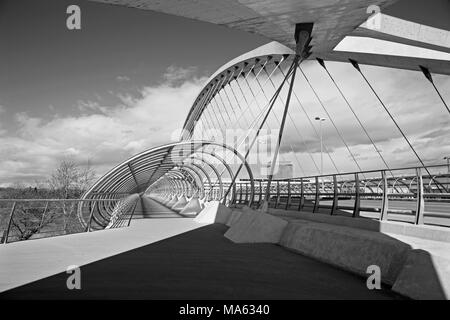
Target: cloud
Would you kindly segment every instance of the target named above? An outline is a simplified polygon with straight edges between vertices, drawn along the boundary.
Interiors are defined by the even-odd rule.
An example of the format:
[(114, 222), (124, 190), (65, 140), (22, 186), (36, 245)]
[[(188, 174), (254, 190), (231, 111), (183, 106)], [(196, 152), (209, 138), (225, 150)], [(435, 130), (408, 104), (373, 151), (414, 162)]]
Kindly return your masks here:
[(127, 76), (120, 76), (120, 75), (116, 77), (116, 80), (120, 82), (126, 82), (132, 80)]
[(89, 113), (96, 112), (104, 114), (107, 114), (109, 110), (112, 107), (107, 106), (103, 106), (98, 103), (99, 102), (90, 101), (78, 100), (77, 102), (77, 106), (79, 110), (83, 113)]
[[(318, 116), (328, 119), (322, 124), (324, 147), (324, 172), (336, 172), (332, 160), (340, 172), (350, 172), (359, 170), (353, 158), (363, 170), (386, 168), (383, 161), (372, 144), (371, 139), (389, 166), (393, 168), (411, 165), (420, 165), (420, 163), (383, 107), (355, 69), (350, 64), (327, 62), (327, 66), (370, 138), (366, 134), (349, 108), (323, 69), (314, 62), (302, 63), (302, 68), (324, 105), (328, 113), (324, 110), (300, 72), (297, 78), (289, 106), (289, 110), (282, 142), (280, 159), (290, 161), (295, 165), (295, 175), (309, 175), (318, 173), (316, 166), (320, 167), (320, 128), (318, 122), (313, 119)], [(436, 93), (420, 72), (365, 66), (363, 71), (385, 104), (424, 162), (428, 164), (442, 163), (442, 156), (450, 153), (450, 117)], [(227, 112), (219, 112), (217, 105), (223, 105), (220, 98), (215, 101), (206, 122), (216, 122), (226, 121), (226, 127), (232, 129), (247, 123), (267, 106), (267, 101), (276, 89), (266, 90), (266, 98), (262, 95), (257, 96), (250, 110), (235, 119), (232, 113), (229, 121)], [(269, 128), (277, 128), (283, 115), (287, 92), (285, 88), (280, 95), (284, 99), (277, 102), (267, 120)], [(450, 98), (450, 77), (434, 75), (435, 81), (448, 102)], [(258, 92), (259, 87), (250, 76), (248, 82), (253, 88), (253, 92)], [(253, 97), (245, 83), (242, 88), (246, 96)], [(281, 83), (282, 78), (279, 74), (272, 77), (275, 84)], [(266, 76), (259, 76), (261, 84), (266, 81)], [(233, 100), (233, 92), (228, 88), (228, 94)], [(227, 96), (223, 95), (224, 104), (228, 105)], [(239, 88), (235, 86), (234, 89), (240, 98)], [(349, 148), (350, 153), (342, 140), (341, 134)], [(248, 105), (241, 99), (242, 108)], [(335, 129), (331, 119), (339, 130)], [(330, 157), (325, 153), (330, 151)], [(304, 169), (304, 174), (299, 168)]]
[[(183, 72), (180, 68), (169, 68), (167, 74), (174, 72), (178, 75), (155, 86), (142, 87), (137, 97), (116, 95), (119, 100), (125, 102), (115, 106), (101, 106), (98, 102), (79, 100), (77, 106), (81, 114), (66, 116), (56, 116), (48, 121), (22, 112), (14, 115), (17, 128), (15, 136), (0, 137), (0, 172), (3, 182), (13, 183), (18, 181), (31, 183), (35, 179), (43, 179), (48, 176), (61, 158), (70, 155), (79, 161), (86, 162), (88, 158), (100, 175), (116, 164), (141, 151), (180, 138), (173, 133), (181, 128), (193, 101), (205, 82), (204, 78), (189, 77), (190, 71)], [(180, 74), (184, 74), (185, 78), (182, 82)], [(174, 78), (179, 79), (175, 85)]]
[(164, 74), (163, 79), (167, 82), (174, 85), (182, 83), (182, 82), (195, 76), (198, 72), (198, 68), (194, 66), (186, 67), (188, 68), (183, 68), (175, 66), (170, 66)]
[[(19, 112), (14, 117), (16, 128), (14, 135), (2, 133), (0, 124), (0, 175), (6, 183), (18, 181), (28, 182), (48, 176), (60, 159), (69, 154), (80, 161), (90, 161), (100, 175), (116, 164), (141, 151), (176, 139), (193, 101), (204, 85), (207, 78), (198, 76), (198, 71), (196, 67), (181, 68), (171, 65), (163, 75), (161, 84), (139, 88), (138, 93), (108, 92), (117, 98), (116, 104), (106, 105), (100, 96), (96, 101), (79, 99), (76, 104), (77, 114), (46, 119)], [(319, 125), (312, 119), (317, 116), (328, 118), (323, 124), (324, 145), (331, 155), (324, 154), (324, 172), (336, 172), (332, 159), (341, 173), (359, 170), (331, 122), (330, 116), (363, 170), (384, 168), (383, 162), (346, 104), (322, 69), (306, 61), (303, 69), (323, 102), (329, 116), (325, 112), (301, 75), (297, 77), (282, 142), (280, 160), (293, 162), (296, 175), (309, 175), (318, 173), (320, 165)], [(450, 154), (450, 118), (436, 94), (419, 72), (404, 71), (362, 66), (367, 76), (425, 163), (442, 162), (442, 156)], [(327, 63), (328, 67), (361, 121), (385, 159), (391, 168), (417, 165), (418, 161), (381, 105), (351, 66), (340, 63)], [(253, 118), (261, 111), (267, 102), (264, 96), (259, 95), (251, 113), (247, 112), (238, 117), (231, 112), (223, 110), (223, 105), (228, 105), (227, 97), (223, 95), (214, 101), (213, 112), (206, 113), (210, 116), (205, 126), (226, 122), (229, 129), (248, 128)], [(267, 121), (271, 128), (276, 128), (283, 113), (284, 103), (279, 100)], [(435, 80), (445, 99), (449, 99), (450, 77), (435, 76)], [(243, 111), (246, 106), (238, 87), (233, 85)], [(248, 97), (252, 96), (248, 88), (242, 85), (242, 90)], [(250, 79), (254, 92), (258, 92), (258, 86)], [(281, 83), (281, 76), (273, 78), (275, 83)], [(235, 101), (232, 92), (228, 89), (231, 101)], [(284, 89), (282, 96), (287, 96)]]
[(2, 121), (1, 115), (5, 113), (6, 109), (4, 106), (0, 105), (0, 136), (4, 135), (6, 132), (6, 130), (2, 128), (3, 124), (2, 126), (2, 122), (1, 119)]

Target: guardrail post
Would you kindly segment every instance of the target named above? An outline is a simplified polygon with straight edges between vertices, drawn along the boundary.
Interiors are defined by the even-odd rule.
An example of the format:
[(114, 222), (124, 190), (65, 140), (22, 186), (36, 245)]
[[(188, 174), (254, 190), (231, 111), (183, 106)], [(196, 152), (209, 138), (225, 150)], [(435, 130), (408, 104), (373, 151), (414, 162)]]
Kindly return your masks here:
[(279, 204), (280, 200), (280, 181), (277, 180), (276, 191), (276, 195), (275, 208), (277, 208)]
[(94, 201), (94, 204), (91, 209), (90, 214), (89, 220), (86, 230), (86, 232), (90, 232), (92, 220), (93, 218), (95, 208), (97, 204), (97, 201)]
[(338, 207), (338, 190), (337, 179), (336, 175), (333, 175), (333, 201), (331, 210), (330, 214), (333, 215), (335, 214)]
[(8, 239), (9, 234), (12, 222), (12, 221), (16, 206), (16, 202), (13, 202), (13, 206), (12, 206), (9, 218), (7, 227), (6, 232), (3, 237), (3, 243), (6, 244)]
[(286, 205), (285, 210), (288, 210), (290, 206), (291, 198), (291, 187), (290, 180), (288, 180), (287, 184), (288, 192)]
[(316, 176), (315, 179), (315, 201), (313, 211), (313, 213), (317, 212), (319, 208), (320, 197), (320, 193), (319, 186), (320, 188), (319, 181), (319, 177)]
[(388, 211), (388, 186), (386, 172), (384, 169), (383, 171), (381, 171), (383, 187), (382, 202), (380, 217), (380, 220), (383, 221), (387, 221)]
[(48, 209), (49, 202), (47, 201), (45, 206), (44, 211), (42, 215), (42, 216), (39, 226), (39, 230), (41, 229), (44, 221), (45, 215)]
[(239, 183), (239, 202), (237, 203), (241, 204), (242, 202), (242, 183)]
[(417, 202), (415, 218), (415, 223), (416, 225), (423, 224), (424, 222), (424, 202), (423, 189), (424, 191), (423, 184), (423, 178), (421, 168), (417, 168), (416, 170), (417, 180), (417, 193), (416, 198)]
[(263, 181), (259, 180), (259, 190), (260, 188), (259, 192), (258, 207), (262, 204), (263, 191), (262, 190), (262, 182)]
[(303, 178), (301, 178), (300, 181), (300, 198), (298, 210), (301, 211), (301, 210), (304, 206), (304, 185)]
[(248, 200), (249, 202), (248, 197), (248, 185), (249, 184), (245, 183), (245, 204), (247, 204), (249, 203)]
[[(237, 193), (236, 184), (237, 183), (233, 184), (232, 189), (233, 191), (232, 196), (230, 200), (230, 204), (236, 204), (237, 202)], [(224, 197), (224, 205), (226, 201), (226, 194)]]
[(354, 208), (352, 216), (355, 217), (359, 217), (360, 215), (360, 190), (359, 177), (358, 173), (355, 173), (355, 199)]
[(131, 221), (131, 220), (135, 212), (136, 207), (138, 203), (138, 201), (142, 201), (142, 198), (138, 197), (140, 198), (136, 200), (132, 210), (132, 212), (129, 219), (127, 227), (128, 226), (129, 228)]
[(237, 203), (241, 204), (242, 202), (242, 183), (239, 183), (239, 202)]

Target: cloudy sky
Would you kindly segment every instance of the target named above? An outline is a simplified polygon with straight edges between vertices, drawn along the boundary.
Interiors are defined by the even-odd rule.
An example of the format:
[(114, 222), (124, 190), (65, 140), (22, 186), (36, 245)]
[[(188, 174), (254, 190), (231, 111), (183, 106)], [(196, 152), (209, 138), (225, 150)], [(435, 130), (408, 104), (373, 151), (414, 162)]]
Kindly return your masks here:
[[(100, 173), (133, 154), (153, 146), (169, 141), (174, 130), (181, 127), (192, 102), (208, 76), (224, 63), (234, 57), (265, 43), (266, 39), (216, 26), (156, 13), (83, 1), (50, 0), (32, 1), (15, 0), (0, 2), (0, 126), (0, 186), (18, 181), (29, 182), (47, 177), (60, 158), (70, 155), (81, 161), (89, 159)], [(82, 12), (82, 31), (69, 31), (66, 27), (66, 7), (71, 4), (79, 4)]]
[[(30, 184), (47, 177), (61, 158), (71, 156), (81, 162), (90, 161), (100, 175), (119, 162), (145, 149), (174, 140), (173, 132), (182, 126), (191, 104), (211, 73), (227, 61), (269, 41), (264, 38), (208, 24), (151, 12), (82, 1), (50, 0), (37, 1), (1, 0), (0, 5), (0, 38), (2, 42), (0, 65), (0, 186), (21, 182)], [(450, 120), (434, 92), (420, 73), (367, 67), (367, 72), (415, 142), (417, 147), (429, 163), (441, 162), (443, 156), (449, 154)], [(378, 115), (373, 113), (374, 101), (355, 74), (348, 76), (351, 66), (334, 63), (329, 66), (353, 102), (359, 102), (374, 135), (390, 158), (391, 163), (396, 166), (414, 163), (402, 141), (379, 121)], [(316, 84), (325, 102), (330, 105), (343, 104), (332, 91), (317, 66), (310, 63), (305, 65), (305, 70)], [(70, 31), (66, 29), (66, 7), (71, 4), (79, 4), (82, 11), (82, 31)], [(361, 133), (349, 124), (343, 131), (362, 159), (369, 145), (360, 139)], [(436, 76), (436, 81), (446, 100), (450, 101), (450, 77)], [(333, 145), (335, 135), (329, 127), (324, 129), (329, 145)], [(369, 157), (365, 169), (377, 167), (377, 159)], [(304, 102), (314, 108), (313, 97), (304, 96)], [(311, 136), (312, 151), (317, 154), (317, 144)], [(343, 157), (341, 161), (344, 167), (349, 158)], [(340, 114), (336, 106), (336, 118)], [(293, 133), (285, 136), (295, 137)]]

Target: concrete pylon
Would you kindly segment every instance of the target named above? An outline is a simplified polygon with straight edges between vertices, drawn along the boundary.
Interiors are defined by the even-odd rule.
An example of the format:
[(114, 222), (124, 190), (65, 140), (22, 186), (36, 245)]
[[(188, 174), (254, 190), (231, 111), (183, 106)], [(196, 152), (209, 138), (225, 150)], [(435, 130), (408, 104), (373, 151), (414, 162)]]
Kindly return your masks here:
[(178, 199), (176, 195), (174, 195), (171, 200), (165, 203), (165, 207), (166, 206), (170, 208), (178, 202)]
[(192, 197), (188, 204), (180, 211), (181, 216), (182, 215), (195, 216), (202, 210), (202, 206), (200, 201), (198, 197), (194, 196), (195, 197)]
[(188, 202), (187, 201), (185, 196), (183, 194), (178, 200), (178, 201), (171, 206), (171, 210), (172, 209), (179, 212), (180, 211), (186, 206)]

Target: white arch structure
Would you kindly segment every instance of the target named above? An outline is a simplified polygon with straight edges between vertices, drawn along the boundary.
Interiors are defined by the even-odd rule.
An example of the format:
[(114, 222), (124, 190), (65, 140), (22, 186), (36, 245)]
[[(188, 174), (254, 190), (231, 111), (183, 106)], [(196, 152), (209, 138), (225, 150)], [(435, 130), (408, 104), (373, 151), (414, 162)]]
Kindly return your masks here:
[[(271, 182), (278, 152), (268, 160), (271, 170), (268, 181), (255, 188), (253, 176), (248, 160), (253, 146), (260, 142), (261, 129), (281, 129), (276, 147), (280, 148), (281, 136), (285, 123), (291, 123), (296, 130), (299, 143), (317, 171), (315, 175), (287, 182), (286, 196), (290, 199), (293, 193), (300, 195), (299, 209), (302, 207), (303, 196), (308, 190), (315, 198), (314, 211), (318, 209), (321, 195), (330, 194), (335, 197), (331, 212), (336, 211), (339, 193), (353, 192), (356, 197), (353, 215), (359, 215), (359, 193), (382, 194), (381, 219), (387, 211), (387, 190), (399, 189), (401, 193), (417, 197), (418, 205), (416, 215), (423, 211), (423, 192), (448, 193), (450, 179), (426, 167), (411, 143), (361, 70), (360, 64), (421, 71), (433, 85), (450, 114), (450, 110), (433, 82), (432, 73), (450, 75), (450, 31), (391, 16), (385, 13), (396, 1), (388, 0), (376, 0), (334, 1), (330, 0), (306, 1), (275, 0), (258, 3), (238, 0), (185, 0), (180, 8), (179, 1), (95, 0), (101, 2), (123, 5), (171, 14), (221, 25), (262, 35), (274, 41), (242, 55), (226, 63), (211, 76), (195, 100), (186, 118), (180, 142), (147, 150), (118, 165), (105, 175), (84, 195), (84, 199), (100, 199), (110, 197), (125, 199), (131, 194), (156, 193), (169, 200), (177, 196), (199, 197), (207, 201), (212, 199), (223, 200), (227, 203), (255, 203), (261, 204), (264, 199), (270, 202), (275, 192), (277, 205), (282, 194), (280, 183), (275, 187)], [(324, 110), (328, 114), (323, 102), (301, 68), (300, 62), (316, 59), (323, 67), (358, 122), (364, 136), (368, 138), (384, 164), (378, 171), (363, 171), (336, 124), (332, 123), (356, 167), (355, 171), (343, 174), (334, 161), (331, 146), (323, 145), (325, 156), (336, 170), (326, 176), (311, 154), (307, 141), (293, 116), (287, 111), (291, 101), (304, 113), (317, 138), (319, 134), (292, 83), (302, 74)], [(422, 165), (420, 168), (402, 168), (413, 171), (405, 177), (389, 166), (362, 122), (326, 67), (326, 61), (340, 61), (352, 64), (367, 83)], [(349, 51), (347, 43), (368, 39), (403, 46), (417, 47), (417, 55), (411, 56), (397, 55), (387, 52), (357, 50)], [(93, 209), (79, 211), (79, 216), (84, 224), (94, 223), (103, 228), (111, 216), (111, 208)], [(226, 131), (231, 128), (241, 130), (232, 143), (226, 142)], [(177, 147), (193, 148), (190, 153), (174, 157)], [(290, 144), (286, 148), (295, 155), (297, 146)], [(235, 166), (229, 164), (231, 156), (240, 160)], [(280, 107), (285, 111), (277, 116), (273, 111)], [(375, 15), (369, 9), (375, 7), (382, 11)], [(300, 40), (306, 27), (308, 31), (306, 39)], [(239, 170), (246, 168), (247, 177), (243, 177)], [(241, 181), (249, 178), (251, 188)], [(220, 150), (228, 150), (222, 155), (216, 154)], [(301, 170), (303, 161), (296, 159)], [(286, 208), (291, 204), (289, 199)]]

